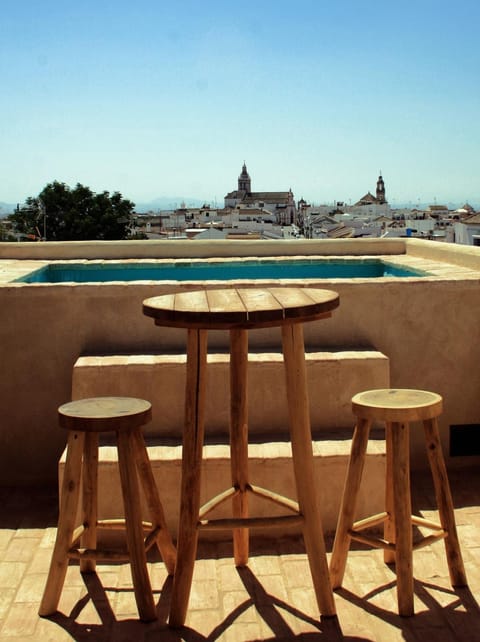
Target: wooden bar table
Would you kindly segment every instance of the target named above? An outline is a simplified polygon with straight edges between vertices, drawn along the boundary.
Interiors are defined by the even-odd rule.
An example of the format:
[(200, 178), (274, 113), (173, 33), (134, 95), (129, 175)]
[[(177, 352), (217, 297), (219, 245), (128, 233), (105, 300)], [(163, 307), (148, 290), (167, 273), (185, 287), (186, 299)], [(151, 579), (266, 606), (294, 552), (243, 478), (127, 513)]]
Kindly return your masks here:
[[(143, 302), (143, 313), (154, 318), (156, 325), (187, 329), (187, 368), (182, 463), (181, 499), (177, 547), (177, 562), (174, 577), (169, 622), (174, 627), (182, 626), (185, 621), (193, 574), (199, 528), (232, 528), (234, 535), (234, 554), (237, 567), (248, 563), (248, 527), (286, 524), (293, 521), (302, 522), (305, 545), (320, 614), (324, 616), (335, 616), (335, 607), (329, 577), (319, 504), (314, 475), (309, 406), (306, 382), (303, 323), (328, 317), (339, 304), (339, 294), (330, 290), (293, 287), (270, 287), (266, 288), (237, 288), (185, 291), (149, 298)], [(248, 359), (248, 329), (281, 327), (292, 452), (298, 503), (250, 483), (248, 475), (247, 367)], [(207, 360), (207, 335), (209, 330), (230, 330), (230, 439), (232, 487), (200, 507), (200, 482), (204, 433), (204, 420)], [(291, 514), (279, 517), (248, 517), (248, 494), (253, 492), (287, 508)], [(206, 515), (222, 502), (232, 498), (233, 514), (232, 519), (208, 520)]]

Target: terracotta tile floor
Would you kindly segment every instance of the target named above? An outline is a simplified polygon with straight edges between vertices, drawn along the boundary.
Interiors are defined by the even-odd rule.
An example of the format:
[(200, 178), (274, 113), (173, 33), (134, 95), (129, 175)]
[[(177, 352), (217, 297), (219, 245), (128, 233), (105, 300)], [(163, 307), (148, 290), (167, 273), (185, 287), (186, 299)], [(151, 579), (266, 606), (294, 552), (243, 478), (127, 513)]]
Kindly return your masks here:
[[(200, 544), (186, 627), (175, 632), (165, 625), (172, 584), (161, 563), (151, 563), (150, 568), (158, 610), (158, 622), (145, 624), (138, 621), (128, 564), (100, 565), (97, 574), (81, 576), (76, 565), (70, 565), (57, 614), (49, 619), (39, 618), (37, 614), (56, 531), (57, 501), (55, 490), (0, 489), (0, 641), (51, 641), (71, 640), (99, 642), (174, 640), (196, 641), (285, 640), (299, 639), (326, 642), (334, 640), (392, 642), (427, 642), (480, 641), (480, 470), (470, 469), (450, 476), (456, 509), (457, 525), (470, 587), (454, 590), (450, 587), (442, 542), (415, 552), (414, 563), (416, 616), (402, 619), (396, 613), (395, 574), (382, 561), (382, 552), (356, 548), (350, 552), (343, 589), (335, 593), (339, 622), (319, 619), (302, 543), (297, 539), (252, 542), (252, 555), (248, 568), (238, 570), (233, 565), (230, 543)], [(436, 517), (432, 491), (428, 477), (413, 476), (414, 510), (426, 517)], [(331, 551), (331, 539), (326, 544)]]

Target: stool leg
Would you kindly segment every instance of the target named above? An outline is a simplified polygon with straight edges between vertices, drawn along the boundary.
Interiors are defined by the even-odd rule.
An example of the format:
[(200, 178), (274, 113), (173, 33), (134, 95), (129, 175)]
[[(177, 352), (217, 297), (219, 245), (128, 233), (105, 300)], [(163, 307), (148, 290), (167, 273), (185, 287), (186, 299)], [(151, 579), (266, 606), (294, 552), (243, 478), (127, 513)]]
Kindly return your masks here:
[(74, 531), (80, 492), (81, 471), (85, 434), (81, 432), (69, 431), (68, 436), (66, 460), (62, 485), (57, 533), (48, 576), (39, 611), (39, 616), (47, 616), (53, 614), (57, 609), (64, 583), (68, 565), (68, 551), (72, 544), (72, 536)]
[(185, 424), (182, 453), (182, 472), (180, 513), (177, 544), (177, 560), (174, 577), (169, 620), (170, 625), (174, 627), (182, 627), (185, 621), (193, 574), (198, 538), (197, 524), (200, 506), (200, 490), (202, 453), (204, 433), (207, 341), (207, 330), (188, 329), (187, 338), (187, 368), (185, 414)]
[(143, 435), (141, 429), (139, 428), (132, 432), (132, 437), (135, 444), (135, 454), (137, 469), (147, 503), (148, 508), (154, 528), (159, 527), (159, 532), (157, 536), (157, 545), (168, 572), (171, 576), (174, 573), (176, 561), (176, 550), (173, 544), (171, 535), (167, 526), (162, 505), (154, 478)]
[(314, 472), (309, 402), (306, 381), (303, 329), (302, 324), (289, 324), (282, 326), (282, 337), (292, 451), (299, 507), (304, 519), (303, 530), (304, 540), (315, 592), (320, 613), (325, 616), (334, 616), (336, 612), (329, 576), (319, 503)]
[(118, 431), (117, 435), (118, 457), (125, 515), (126, 534), (135, 596), (140, 619), (146, 621), (156, 620), (156, 611), (150, 581), (148, 574), (143, 531), (139, 489), (135, 462), (132, 455), (134, 451), (134, 441), (128, 431)]
[[(97, 501), (98, 479), (98, 433), (92, 432), (86, 432), (85, 438), (83, 470), (82, 491), (83, 523), (86, 529), (81, 539), (81, 547), (87, 549), (96, 549), (97, 541)], [(96, 570), (96, 563), (94, 559), (80, 559), (80, 571), (88, 573)]]
[[(248, 517), (248, 496), (247, 492), (248, 482), (248, 408), (247, 385), (248, 347), (248, 335), (247, 330), (233, 328), (230, 332), (230, 406), (231, 410), (230, 425), (230, 440), (232, 485), (240, 492), (232, 499), (234, 517)], [(249, 530), (245, 528), (236, 528), (233, 532), (235, 566), (244, 566), (248, 563), (249, 551)]]
[[(392, 435), (392, 426), (390, 422), (387, 422), (385, 428), (386, 456), (385, 491), (385, 510), (387, 514), (387, 518), (384, 524), (384, 539), (390, 543), (395, 544), (396, 540), (395, 529), (395, 515), (393, 499), (394, 495), (393, 490), (393, 458)], [(395, 564), (395, 550), (384, 549), (384, 562), (387, 564)]]
[(397, 598), (400, 616), (411, 616), (414, 612), (412, 554), (411, 498), (410, 493), (409, 448), (409, 425), (405, 423), (395, 423), (391, 425), (392, 433), (392, 476), (393, 498), (395, 529), (395, 556), (397, 580)]
[(352, 441), (351, 451), (344, 488), (330, 564), (330, 576), (333, 588), (339, 588), (342, 584), (351, 539), (349, 532), (353, 525), (364, 464), (371, 424), (370, 420), (358, 418)]
[(425, 434), (427, 451), (434, 484), (437, 503), (442, 527), (447, 533), (447, 537), (444, 539), (447, 559), (452, 586), (467, 586), (467, 580), (462, 557), (456, 528), (453, 503), (444, 459), (440, 442), (437, 418), (423, 421)]

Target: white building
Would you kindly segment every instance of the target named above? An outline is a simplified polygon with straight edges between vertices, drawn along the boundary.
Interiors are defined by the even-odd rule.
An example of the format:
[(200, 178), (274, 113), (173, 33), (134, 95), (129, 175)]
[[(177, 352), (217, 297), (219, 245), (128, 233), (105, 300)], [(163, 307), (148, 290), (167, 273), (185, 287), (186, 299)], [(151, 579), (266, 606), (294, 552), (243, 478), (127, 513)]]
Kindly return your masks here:
[(465, 245), (480, 246), (480, 212), (460, 221), (454, 223), (455, 242), (459, 244)]

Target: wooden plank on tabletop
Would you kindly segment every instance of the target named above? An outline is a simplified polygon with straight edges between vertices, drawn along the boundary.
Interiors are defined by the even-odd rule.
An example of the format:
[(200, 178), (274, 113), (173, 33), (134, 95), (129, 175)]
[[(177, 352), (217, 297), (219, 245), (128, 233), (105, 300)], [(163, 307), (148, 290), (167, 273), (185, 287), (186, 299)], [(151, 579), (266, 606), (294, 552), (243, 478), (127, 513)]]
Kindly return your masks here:
[(202, 290), (187, 291), (177, 292), (175, 295), (174, 310), (176, 314), (180, 312), (185, 312), (189, 314), (209, 312), (209, 306), (206, 291), (202, 289)]
[(248, 311), (248, 318), (249, 322), (253, 323), (257, 321), (262, 323), (280, 320), (284, 319), (284, 311), (283, 307), (271, 293), (269, 289), (257, 289), (239, 288), (237, 291), (240, 297), (243, 301)]
[(247, 322), (248, 318), (248, 312), (243, 302), (236, 289), (229, 289), (209, 290), (206, 295), (209, 305), (210, 317), (206, 320), (212, 322), (215, 326), (224, 324), (227, 326), (237, 324), (243, 324)]
[(338, 307), (339, 301), (338, 293), (330, 290), (303, 288), (286, 288), (271, 288), (270, 291), (273, 295), (285, 309), (285, 318), (290, 319), (307, 316), (311, 316), (328, 312)]
[(209, 305), (209, 308), (212, 313), (235, 312), (239, 312), (243, 318), (246, 316), (247, 312), (245, 305), (238, 292), (235, 288), (228, 289), (208, 290), (206, 294)]
[(157, 310), (173, 311), (175, 303), (175, 293), (170, 293), (172, 294), (168, 294), (155, 297), (151, 297), (143, 301), (143, 313), (148, 316), (157, 317)]

